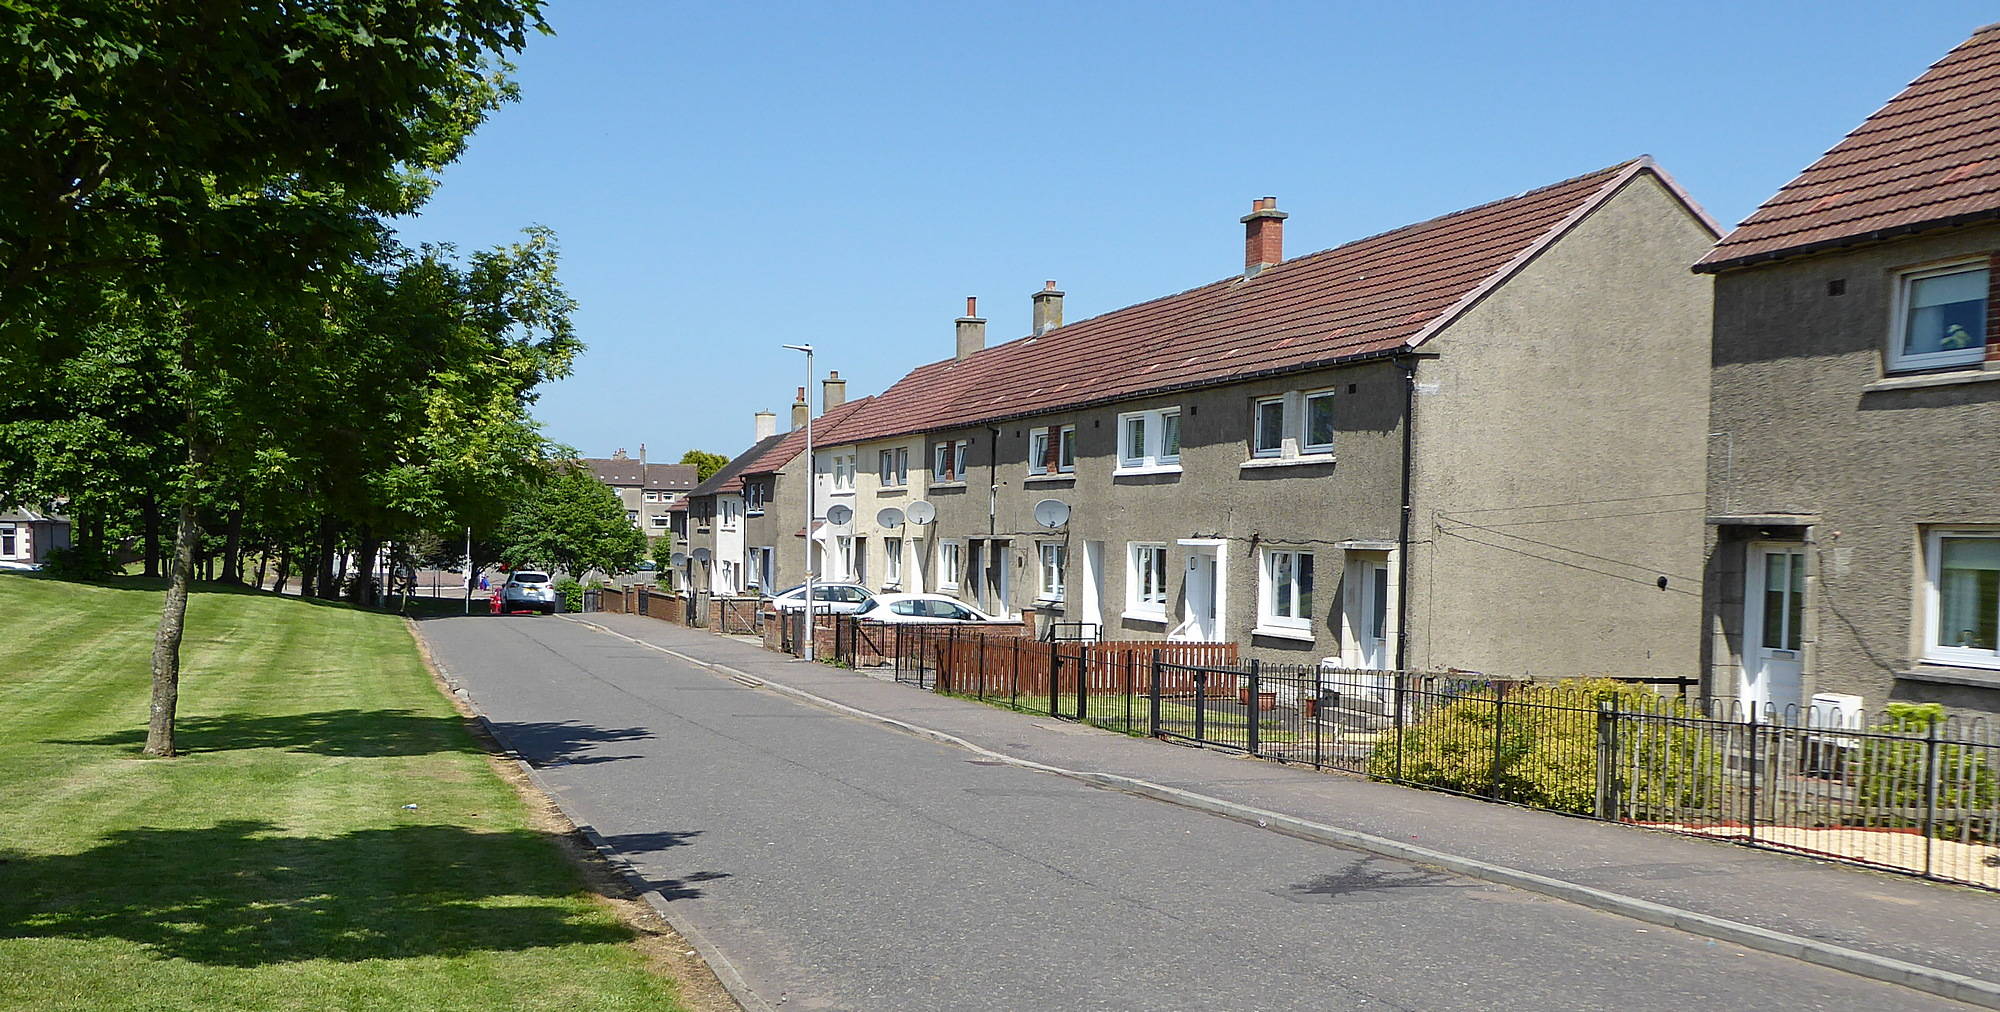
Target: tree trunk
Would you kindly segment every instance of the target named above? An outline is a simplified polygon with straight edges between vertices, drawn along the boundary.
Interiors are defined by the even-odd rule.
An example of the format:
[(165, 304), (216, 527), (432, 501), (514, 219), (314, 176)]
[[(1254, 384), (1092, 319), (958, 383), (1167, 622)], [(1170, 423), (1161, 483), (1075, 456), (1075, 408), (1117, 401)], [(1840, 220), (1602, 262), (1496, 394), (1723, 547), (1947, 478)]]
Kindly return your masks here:
[(319, 522), (318, 537), (314, 543), (316, 576), (315, 585), (316, 596), (323, 599), (337, 598), (339, 589), (335, 579), (336, 529), (332, 518), (323, 516)]
[(359, 529), (355, 557), (355, 577), (352, 600), (365, 607), (373, 606), (377, 601), (375, 581), (376, 556), (380, 547), (380, 539), (375, 536), (370, 527), (364, 526)]
[(142, 547), (144, 566), (144, 576), (156, 578), (160, 575), (160, 507), (156, 498), (148, 495), (143, 508), (143, 528)]
[(281, 550), (275, 576), (273, 590), (281, 594), (285, 593), (289, 579), (292, 554), (288, 547)]
[(173, 558), (169, 566), (169, 580), (162, 614), (156, 633), (151, 665), (152, 685), (147, 737), (143, 753), (150, 756), (170, 757), (176, 754), (175, 724), (180, 666), (179, 650), (183, 634), (195, 543), (199, 536), (193, 503), (184, 501), (180, 506)]
[(242, 541), (243, 510), (240, 505), (231, 509), (228, 515), (224, 547), (221, 558), (221, 582), (241, 585), (243, 572)]
[(269, 557), (268, 549), (259, 549), (257, 557), (257, 565), (253, 585), (255, 589), (263, 590), (263, 582), (268, 569)]

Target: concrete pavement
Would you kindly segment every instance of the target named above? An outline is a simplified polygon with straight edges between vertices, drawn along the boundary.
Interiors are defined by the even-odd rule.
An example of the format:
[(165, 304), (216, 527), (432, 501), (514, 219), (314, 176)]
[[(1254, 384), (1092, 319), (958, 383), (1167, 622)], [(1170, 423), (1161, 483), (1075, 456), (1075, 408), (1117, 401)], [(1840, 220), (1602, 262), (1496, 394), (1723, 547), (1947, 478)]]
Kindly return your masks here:
[[(1139, 1008), (1143, 1007), (1674, 1008), (1713, 1001), (1748, 1008), (1920, 1008), (1946, 1005), (1925, 995), (1395, 860), (1334, 848), (1007, 766), (734, 683), (640, 646), (558, 619), (430, 619), (419, 625), (436, 658), (579, 820), (589, 823), (641, 870), (674, 910), (738, 969), (757, 1002), (814, 1008)], [(1152, 776), (1284, 802), (1291, 787), (1266, 773), (1435, 797), (1153, 743), (999, 711), (778, 658), (755, 647), (633, 616), (591, 616), (658, 642), (874, 704), (1040, 759), (1147, 766)], [(1648, 854), (1624, 854), (1625, 873), (1666, 885), (1703, 877), (1691, 864), (1645, 867)], [(1579, 829), (1629, 831), (1557, 819), (1565, 837)], [(1967, 943), (1962, 960), (1984, 966), (1979, 943)], [(1677, 839), (1732, 858), (1740, 852)]]

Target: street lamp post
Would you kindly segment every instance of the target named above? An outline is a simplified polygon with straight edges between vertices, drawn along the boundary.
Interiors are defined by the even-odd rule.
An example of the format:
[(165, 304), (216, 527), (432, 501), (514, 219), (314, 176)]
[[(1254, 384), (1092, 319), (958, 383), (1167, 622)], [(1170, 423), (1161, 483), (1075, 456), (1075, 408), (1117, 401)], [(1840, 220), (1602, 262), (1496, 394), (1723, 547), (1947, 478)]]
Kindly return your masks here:
[(804, 554), (805, 570), (803, 589), (803, 658), (809, 662), (814, 660), (815, 630), (814, 571), (811, 548), (814, 539), (812, 526), (815, 512), (816, 462), (814, 456), (812, 428), (811, 391), (814, 381), (814, 347), (809, 344), (785, 344), (785, 349), (803, 352), (805, 356), (807, 381), (804, 391), (807, 406), (805, 423), (806, 503)]

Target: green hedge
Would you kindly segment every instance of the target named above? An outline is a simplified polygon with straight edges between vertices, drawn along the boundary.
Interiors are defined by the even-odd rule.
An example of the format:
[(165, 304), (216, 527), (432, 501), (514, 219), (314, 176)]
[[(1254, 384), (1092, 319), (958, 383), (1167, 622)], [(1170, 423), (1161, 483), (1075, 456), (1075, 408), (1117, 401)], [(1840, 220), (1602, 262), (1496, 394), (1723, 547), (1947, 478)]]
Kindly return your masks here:
[[(1495, 691), (1489, 688), (1467, 693), (1404, 728), (1400, 737), (1402, 782), (1472, 794), (1491, 795), (1528, 805), (1579, 814), (1594, 813), (1597, 787), (1598, 703), (1609, 700), (1617, 710), (1668, 718), (1697, 716), (1682, 701), (1658, 695), (1645, 687), (1601, 678), (1516, 687), (1507, 692), (1498, 731), (1499, 755), (1495, 760)], [(1670, 818), (1676, 810), (1707, 807), (1718, 800), (1723, 782), (1723, 756), (1716, 743), (1696, 728), (1659, 720), (1625, 716), (1617, 721), (1619, 803), (1626, 818)], [(1375, 780), (1394, 778), (1399, 741), (1393, 731), (1380, 740), (1369, 758), (1368, 774)]]
[[(1858, 795), (1864, 806), (1900, 810), (1901, 814), (1877, 819), (1877, 824), (1894, 823), (1920, 827), (1926, 807), (1927, 745), (1924, 737), (1932, 726), (1944, 723), (1946, 708), (1936, 703), (1889, 703), (1885, 708), (1885, 721), (1870, 730), (1910, 736), (1905, 738), (1864, 738), (1859, 758)], [(1960, 744), (1937, 744), (1936, 836), (1957, 838), (1965, 830), (1983, 839), (1991, 810), (2000, 805), (2000, 780), (1984, 754)]]
[(572, 578), (565, 577), (556, 583), (555, 587), (561, 602), (562, 611), (569, 613), (580, 613), (584, 611), (584, 586)]

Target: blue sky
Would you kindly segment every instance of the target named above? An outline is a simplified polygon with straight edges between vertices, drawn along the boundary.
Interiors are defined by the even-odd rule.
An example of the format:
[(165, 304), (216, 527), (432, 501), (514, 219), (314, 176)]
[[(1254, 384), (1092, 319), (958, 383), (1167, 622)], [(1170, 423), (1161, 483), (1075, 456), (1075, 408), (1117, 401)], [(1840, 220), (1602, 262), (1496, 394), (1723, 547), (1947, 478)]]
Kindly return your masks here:
[(1031, 292), (1057, 279), (1070, 321), (1205, 283), (1241, 270), (1242, 216), (1256, 196), (1278, 195), (1290, 257), (1652, 153), (1725, 226), (1739, 220), (1922, 70), (2000, 12), (1973, 2), (1584, 4), (704, 4), (555, 0), (548, 16), (558, 35), (535, 39), (518, 62), (523, 99), (492, 117), (404, 237), (472, 248), (508, 242), (528, 223), (556, 229), (588, 354), (536, 407), (548, 435), (593, 456), (646, 443), (653, 459), (675, 459), (689, 446), (733, 455), (750, 443), (753, 410), (786, 412), (804, 364), (781, 343), (815, 343), (821, 371), (839, 369), (852, 397), (879, 391), (916, 365), (949, 355), (965, 295), (978, 295), (992, 344), (1027, 333)]

